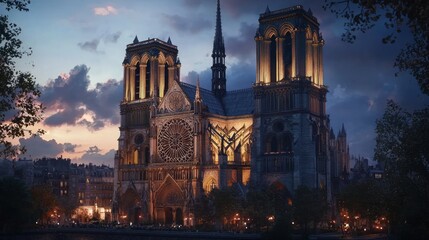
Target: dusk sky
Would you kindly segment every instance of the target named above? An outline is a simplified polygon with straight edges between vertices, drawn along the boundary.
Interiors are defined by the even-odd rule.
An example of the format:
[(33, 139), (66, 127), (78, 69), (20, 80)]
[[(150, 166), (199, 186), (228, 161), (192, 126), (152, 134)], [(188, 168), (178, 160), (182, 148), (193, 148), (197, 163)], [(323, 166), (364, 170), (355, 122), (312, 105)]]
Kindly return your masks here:
[[(25, 144), (28, 150), (26, 158), (55, 157), (61, 156), (71, 158), (73, 162), (112, 165), (119, 135), (119, 103), (122, 98), (123, 76), (122, 62), (124, 58), (126, 45), (131, 43), (136, 35), (140, 41), (150, 38), (158, 38), (165, 41), (171, 36), (172, 43), (178, 47), (181, 64), (181, 81), (195, 84), (198, 74), (203, 88), (210, 88), (211, 66), (211, 54), (215, 29), (216, 0), (184, 0), (100, 1), (76, 0), (72, 1), (58, 0), (33, 0), (29, 6), (30, 12), (9, 11), (10, 21), (18, 24), (23, 29), (20, 36), (25, 48), (31, 47), (34, 53), (18, 62), (20, 70), (30, 71), (42, 89), (41, 100), (46, 107), (44, 122), (37, 126), (48, 131), (40, 137), (16, 140), (15, 143)], [(421, 93), (415, 79), (407, 73), (401, 73), (395, 78), (394, 60), (399, 51), (410, 38), (405, 31), (394, 45), (381, 44), (381, 40), (387, 31), (381, 23), (367, 33), (358, 35), (357, 41), (353, 44), (342, 42), (343, 22), (321, 8), (324, 1), (272, 0), (221, 0), (222, 24), (226, 50), (227, 78), (227, 90), (251, 87), (255, 80), (255, 44), (254, 37), (258, 24), (259, 14), (264, 12), (267, 6), (273, 11), (299, 4), (306, 9), (310, 8), (319, 21), (325, 44), (323, 51), (324, 57), (324, 78), (329, 90), (327, 101), (327, 111), (330, 115), (331, 125), (336, 135), (344, 122), (351, 153), (372, 159), (375, 145), (375, 122), (383, 113), (387, 99), (393, 99), (406, 109), (413, 110), (429, 104), (429, 98)]]

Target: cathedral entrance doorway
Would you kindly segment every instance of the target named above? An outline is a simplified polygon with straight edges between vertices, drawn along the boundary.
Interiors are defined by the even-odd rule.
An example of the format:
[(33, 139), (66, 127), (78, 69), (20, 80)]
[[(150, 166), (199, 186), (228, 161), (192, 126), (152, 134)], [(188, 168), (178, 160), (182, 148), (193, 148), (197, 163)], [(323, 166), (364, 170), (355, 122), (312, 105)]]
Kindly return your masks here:
[(165, 223), (166, 225), (170, 225), (173, 224), (173, 209), (171, 207), (167, 207), (164, 209), (165, 219)]
[(140, 199), (135, 189), (129, 187), (121, 197), (120, 212), (120, 214), (119, 218), (123, 221), (129, 223), (131, 222), (136, 223), (140, 222), (139, 216), (141, 215)]
[(179, 225), (183, 225), (183, 212), (181, 208), (177, 208), (176, 211), (176, 216), (175, 223)]
[(155, 218), (156, 222), (167, 225), (176, 224), (183, 224), (183, 207), (185, 204), (183, 193), (178, 185), (169, 175), (159, 189), (156, 194), (156, 201), (155, 205), (156, 211), (156, 216)]

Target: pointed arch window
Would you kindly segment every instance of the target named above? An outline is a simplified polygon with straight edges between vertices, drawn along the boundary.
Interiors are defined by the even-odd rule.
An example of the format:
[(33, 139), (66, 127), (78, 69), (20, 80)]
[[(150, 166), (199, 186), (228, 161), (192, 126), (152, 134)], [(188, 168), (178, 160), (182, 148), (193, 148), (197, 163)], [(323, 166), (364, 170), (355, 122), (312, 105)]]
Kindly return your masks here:
[(151, 70), (150, 70), (151, 68), (150, 59), (147, 63), (146, 71), (145, 75), (146, 73), (145, 88), (145, 98), (149, 98), (150, 96), (150, 84)]
[(135, 74), (134, 83), (135, 89), (134, 96), (136, 100), (140, 99), (140, 64), (138, 61), (135, 66)]
[(270, 82), (276, 82), (276, 67), (277, 63), (276, 58), (276, 49), (277, 51), (276, 44), (276, 37), (274, 34), (270, 39), (269, 51), (270, 53)]
[(144, 160), (146, 165), (148, 165), (150, 161), (150, 154), (149, 147), (145, 147), (145, 158)]
[(292, 71), (292, 37), (290, 32), (287, 32), (285, 36), (285, 38), (283, 42), (283, 56), (284, 70), (284, 74), (286, 79), (290, 79), (292, 76), (291, 77)]
[(164, 96), (168, 90), (169, 82), (169, 76), (168, 63), (165, 63), (164, 74)]
[(140, 154), (138, 150), (136, 148), (133, 153), (133, 160), (132, 164), (138, 164), (139, 162)]
[(291, 133), (289, 132), (285, 132), (287, 133), (283, 133), (282, 140), (282, 142), (281, 151), (290, 153), (292, 151), (293, 137)]

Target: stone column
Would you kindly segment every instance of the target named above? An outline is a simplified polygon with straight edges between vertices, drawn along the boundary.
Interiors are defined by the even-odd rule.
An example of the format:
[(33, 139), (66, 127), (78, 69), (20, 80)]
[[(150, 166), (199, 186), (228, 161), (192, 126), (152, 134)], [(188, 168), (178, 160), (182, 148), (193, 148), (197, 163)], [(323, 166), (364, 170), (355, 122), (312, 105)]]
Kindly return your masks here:
[(262, 67), (263, 73), (263, 82), (265, 83), (269, 83), (270, 81), (270, 53), (269, 49), (271, 41), (270, 39), (263, 41), (263, 55), (262, 53), (263, 59), (263, 69)]
[(296, 34), (294, 30), (292, 33), (291, 31), (291, 52), (292, 50), (291, 57), (291, 76), (290, 76), (291, 78), (296, 77), (297, 70), (296, 59)]
[(263, 82), (263, 81), (261, 78), (261, 70), (262, 66), (261, 61), (261, 49), (262, 37), (258, 36), (259, 37), (255, 37), (256, 47), (256, 84)]
[(318, 77), (319, 71), (318, 69), (319, 65), (319, 59), (318, 55), (319, 55), (318, 47), (318, 43), (313, 41), (312, 43), (313, 57), (313, 74), (314, 84), (319, 85), (319, 75)]
[(307, 35), (306, 41), (306, 45), (305, 50), (306, 54), (305, 69), (306, 73), (305, 76), (310, 77), (311, 77), (311, 81), (314, 83), (315, 80), (313, 74), (313, 55), (312, 46), (312, 42), (311, 35), (309, 39)]
[(283, 59), (285, 58), (283, 57), (284, 51), (283, 47), (284, 39), (283, 37), (279, 37), (276, 39), (277, 49), (277, 80), (280, 81), (284, 79), (284, 68), (285, 68)]
[(318, 57), (319, 59), (318, 69), (319, 73), (319, 85), (324, 85), (324, 78), (323, 61), (323, 48), (324, 42), (323, 38), (320, 42), (318, 47), (319, 51)]
[(140, 92), (141, 90), (141, 95), (140, 95), (143, 100), (149, 96), (146, 96), (146, 74), (147, 64), (142, 64), (141, 67), (140, 77), (141, 81), (141, 85)]
[(135, 71), (136, 67), (133, 66), (129, 68), (130, 70), (130, 78), (129, 76), (130, 82), (130, 101), (136, 100), (135, 99)]
[(123, 65), (123, 86), (124, 84), (123, 89), (123, 101), (128, 101), (127, 95), (128, 89), (128, 81), (127, 66), (125, 65)]
[(142, 64), (138, 67), (140, 67), (140, 71), (139, 88), (139, 95), (140, 99), (143, 99), (144, 97), (144, 91), (143, 86), (145, 85), (145, 81), (146, 75), (145, 73), (146, 65)]

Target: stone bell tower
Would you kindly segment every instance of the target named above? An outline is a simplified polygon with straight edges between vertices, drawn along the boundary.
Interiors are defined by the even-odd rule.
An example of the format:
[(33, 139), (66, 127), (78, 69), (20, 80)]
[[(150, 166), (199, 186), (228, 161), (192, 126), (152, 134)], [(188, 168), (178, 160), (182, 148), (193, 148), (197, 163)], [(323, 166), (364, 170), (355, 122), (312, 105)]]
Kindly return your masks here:
[(272, 11), (267, 7), (266, 11), (260, 15), (258, 28), (255, 36), (256, 46), (256, 82), (254, 86), (255, 111), (254, 120), (254, 143), (253, 148), (255, 159), (252, 168), (252, 180), (259, 182), (266, 182), (270, 184), (278, 182), (284, 185), (291, 192), (300, 185), (311, 187), (329, 188), (328, 151), (327, 141), (328, 133), (328, 125), (325, 105), (327, 89), (323, 82), (323, 69), (322, 50), (324, 41), (319, 30), (319, 23), (310, 10), (306, 11), (301, 5), (288, 8)]

